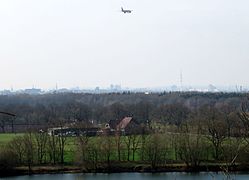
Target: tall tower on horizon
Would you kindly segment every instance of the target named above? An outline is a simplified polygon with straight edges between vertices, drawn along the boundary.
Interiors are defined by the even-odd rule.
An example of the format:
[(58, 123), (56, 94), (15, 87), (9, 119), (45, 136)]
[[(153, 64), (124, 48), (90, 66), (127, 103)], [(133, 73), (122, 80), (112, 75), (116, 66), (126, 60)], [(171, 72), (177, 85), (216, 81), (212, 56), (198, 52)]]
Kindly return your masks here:
[(183, 89), (183, 77), (182, 70), (180, 70), (180, 90), (182, 93)]

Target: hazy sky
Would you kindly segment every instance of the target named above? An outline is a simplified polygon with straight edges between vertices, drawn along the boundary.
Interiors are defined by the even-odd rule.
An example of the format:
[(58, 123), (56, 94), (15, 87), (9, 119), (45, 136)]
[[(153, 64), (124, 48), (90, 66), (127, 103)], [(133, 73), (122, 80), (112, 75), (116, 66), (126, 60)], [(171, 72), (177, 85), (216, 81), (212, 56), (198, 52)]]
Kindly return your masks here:
[[(93, 87), (97, 86), (106, 87), (112, 83), (130, 87), (152, 87), (179, 84), (181, 69), (183, 74), (183, 84), (188, 85), (233, 85), (238, 84), (247, 85), (249, 80), (249, 0), (243, 0), (38, 0), (0, 0), (0, 89), (8, 88), (26, 88), (34, 86), (44, 88), (53, 88), (57, 82), (60, 87)], [(132, 9), (132, 14), (123, 14), (120, 10), (121, 6)]]

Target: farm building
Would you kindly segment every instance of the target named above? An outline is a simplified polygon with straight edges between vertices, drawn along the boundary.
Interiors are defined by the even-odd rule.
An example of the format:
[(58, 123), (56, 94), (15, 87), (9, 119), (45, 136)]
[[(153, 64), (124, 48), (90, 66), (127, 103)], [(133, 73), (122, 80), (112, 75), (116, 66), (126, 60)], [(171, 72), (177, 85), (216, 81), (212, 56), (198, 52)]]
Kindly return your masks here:
[(113, 121), (113, 120), (106, 124), (104, 128), (94, 127), (61, 127), (49, 128), (48, 130), (48, 134), (50, 135), (63, 136), (81, 136), (85, 135), (88, 136), (107, 135), (117, 135), (115, 134), (123, 135), (140, 134), (144, 132), (144, 128), (131, 117), (126, 117), (119, 121), (117, 120)]
[(99, 128), (92, 127), (87, 128), (83, 128), (67, 127), (55, 127), (57, 128), (52, 128), (48, 129), (48, 133), (49, 135), (64, 136), (85, 136), (83, 135), (90, 136), (94, 136), (98, 135), (101, 131), (101, 129)]
[(134, 118), (130, 117), (126, 117), (119, 121), (113, 121), (113, 120), (109, 122), (109, 126), (107, 123), (106, 127), (110, 129), (111, 130), (109, 130), (111, 134), (115, 133), (116, 134), (118, 133), (122, 135), (139, 134), (141, 134), (143, 130), (143, 127), (138, 123), (137, 122)]

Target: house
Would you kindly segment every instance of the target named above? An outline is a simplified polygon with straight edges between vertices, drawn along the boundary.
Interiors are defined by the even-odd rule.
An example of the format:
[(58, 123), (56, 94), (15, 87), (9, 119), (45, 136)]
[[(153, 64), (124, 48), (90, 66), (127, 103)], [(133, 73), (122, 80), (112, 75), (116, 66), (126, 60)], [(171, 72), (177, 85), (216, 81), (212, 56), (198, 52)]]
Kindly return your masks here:
[(132, 117), (125, 117), (120, 121), (118, 122), (115, 128), (115, 133), (118, 134), (116, 133), (123, 135), (140, 134), (142, 133), (144, 128), (143, 128), (141, 124), (140, 124)]

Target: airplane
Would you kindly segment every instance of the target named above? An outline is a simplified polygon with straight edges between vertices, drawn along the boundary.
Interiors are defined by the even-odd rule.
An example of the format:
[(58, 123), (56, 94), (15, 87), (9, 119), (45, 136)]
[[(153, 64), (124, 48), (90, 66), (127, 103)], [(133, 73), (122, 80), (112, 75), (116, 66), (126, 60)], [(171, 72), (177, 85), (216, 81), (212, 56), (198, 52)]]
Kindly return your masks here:
[(124, 13), (131, 13), (133, 11), (131, 10), (124, 10), (123, 7), (121, 7), (121, 11)]

